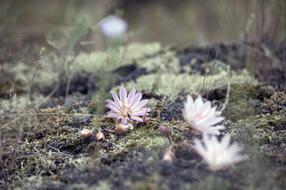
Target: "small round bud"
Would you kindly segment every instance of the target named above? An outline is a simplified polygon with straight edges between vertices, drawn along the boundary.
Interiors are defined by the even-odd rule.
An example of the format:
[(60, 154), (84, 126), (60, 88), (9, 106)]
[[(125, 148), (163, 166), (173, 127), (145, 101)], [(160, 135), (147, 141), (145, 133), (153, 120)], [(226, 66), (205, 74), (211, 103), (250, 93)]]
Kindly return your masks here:
[(117, 135), (122, 135), (126, 134), (129, 130), (133, 128), (133, 125), (131, 124), (124, 125), (124, 124), (119, 123), (117, 124), (116, 125), (114, 130)]
[(96, 139), (99, 141), (104, 139), (104, 137), (105, 139), (104, 134), (100, 131), (96, 133)]
[(173, 148), (169, 148), (164, 152), (163, 159), (165, 161), (171, 162), (175, 159), (175, 155), (172, 149)]
[(117, 124), (114, 130), (117, 135), (123, 135), (127, 133), (129, 129), (127, 126), (128, 125), (118, 124)]
[(164, 126), (165, 125), (160, 125), (159, 127), (159, 131), (161, 135), (167, 138), (169, 138), (171, 134), (171, 132), (169, 128)]
[(88, 129), (84, 129), (80, 131), (80, 134), (81, 138), (86, 139), (90, 138), (94, 135), (93, 134), (92, 130)]

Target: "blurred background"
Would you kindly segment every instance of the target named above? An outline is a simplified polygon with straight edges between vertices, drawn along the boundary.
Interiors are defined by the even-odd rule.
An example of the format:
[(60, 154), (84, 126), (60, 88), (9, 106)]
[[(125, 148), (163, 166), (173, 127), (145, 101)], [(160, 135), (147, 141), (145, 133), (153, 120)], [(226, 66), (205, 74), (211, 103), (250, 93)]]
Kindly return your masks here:
[[(183, 47), (191, 45), (204, 45), (210, 42), (257, 40), (267, 39), (273, 43), (279, 41), (284, 40), (286, 25), (285, 18), (286, 2), (283, 0), (242, 0), (238, 1), (232, 0), (126, 0), (51, 0), (47, 1), (41, 0), (1, 0), (0, 4), (1, 42), (0, 47), (6, 46), (3, 38), (7, 37), (14, 42), (23, 40), (36, 41), (44, 43), (47, 34), (60, 30), (67, 29), (72, 26), (79, 20), (83, 21), (96, 28), (97, 23), (102, 19), (111, 14), (121, 15), (129, 23), (129, 41), (149, 42), (158, 41), (165, 45), (174, 45), (177, 47)], [(95, 29), (89, 35), (88, 39), (94, 42), (94, 48), (102, 48), (101, 38)]]

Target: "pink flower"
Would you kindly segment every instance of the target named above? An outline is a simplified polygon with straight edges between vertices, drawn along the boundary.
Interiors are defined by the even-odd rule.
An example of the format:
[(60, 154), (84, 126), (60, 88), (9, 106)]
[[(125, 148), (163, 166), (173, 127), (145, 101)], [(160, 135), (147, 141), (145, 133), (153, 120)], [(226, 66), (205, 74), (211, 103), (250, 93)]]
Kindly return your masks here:
[(224, 120), (224, 117), (220, 116), (222, 112), (216, 111), (216, 107), (211, 107), (211, 105), (210, 101), (203, 102), (203, 100), (201, 96), (200, 96), (194, 101), (191, 96), (187, 96), (187, 101), (184, 106), (183, 112), (183, 116), (193, 130), (203, 133), (215, 135), (219, 135), (221, 130), (225, 128), (223, 125), (216, 125), (223, 120)]
[(127, 91), (125, 87), (121, 86), (120, 89), (119, 93), (119, 97), (118, 97), (117, 93), (111, 92), (113, 99), (114, 100), (105, 100), (107, 101), (106, 108), (107, 106), (110, 110), (107, 115), (107, 117), (114, 118), (119, 122), (124, 125), (127, 125), (129, 121), (130, 122), (135, 121), (139, 122), (143, 122), (143, 118), (141, 118), (147, 115), (147, 114), (150, 110), (151, 109), (144, 106), (148, 103), (148, 99), (141, 100), (142, 96), (141, 92), (136, 93), (136, 90), (133, 88), (127, 96)]

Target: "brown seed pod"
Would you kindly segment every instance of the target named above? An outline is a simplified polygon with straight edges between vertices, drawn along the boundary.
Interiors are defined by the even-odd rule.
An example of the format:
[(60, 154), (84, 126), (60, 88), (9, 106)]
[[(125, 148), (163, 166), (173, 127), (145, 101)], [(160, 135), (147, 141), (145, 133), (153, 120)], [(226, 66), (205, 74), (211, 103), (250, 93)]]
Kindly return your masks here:
[(171, 162), (175, 159), (175, 155), (172, 149), (173, 148), (170, 148), (166, 149), (166, 151), (164, 153), (162, 160), (166, 161)]
[(163, 125), (160, 125), (159, 127), (159, 131), (161, 135), (167, 138), (169, 138), (171, 133), (170, 129), (167, 127)]
[(93, 135), (93, 134), (92, 130), (88, 129), (82, 129), (80, 132), (80, 137), (84, 139), (87, 139), (92, 137)]
[(104, 139), (105, 138), (104, 134), (100, 131), (99, 130), (96, 134), (96, 139), (99, 141)]
[(114, 130), (115, 134), (119, 135), (123, 135), (127, 133), (129, 130), (133, 128), (133, 125), (129, 124), (128, 125), (124, 125), (120, 123), (116, 124), (116, 125)]

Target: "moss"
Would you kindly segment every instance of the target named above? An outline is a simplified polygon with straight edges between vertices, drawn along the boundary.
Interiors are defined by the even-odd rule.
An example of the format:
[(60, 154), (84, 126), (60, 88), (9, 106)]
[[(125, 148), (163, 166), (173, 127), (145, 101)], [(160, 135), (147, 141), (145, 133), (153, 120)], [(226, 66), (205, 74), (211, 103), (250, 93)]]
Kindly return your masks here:
[[(225, 71), (216, 75), (208, 76), (196, 75), (182, 74), (162, 73), (145, 75), (139, 78), (135, 81), (132, 81), (126, 84), (127, 88), (130, 88), (135, 85), (138, 90), (142, 90), (146, 92), (155, 94), (159, 95), (170, 96), (174, 98), (176, 96), (181, 92), (184, 91), (188, 93), (196, 93), (204, 88), (208, 88), (208, 90), (214, 89), (223, 86), (227, 85), (227, 80), (224, 79), (227, 77), (227, 72)], [(235, 74), (232, 78), (232, 83), (240, 83), (247, 82), (252, 83), (253, 81), (252, 77), (249, 76), (246, 71), (239, 74)]]
[(202, 181), (196, 182), (191, 185), (187, 185), (186, 190), (190, 190), (194, 189), (199, 190), (227, 190), (229, 189), (231, 185), (229, 181), (220, 177), (212, 176), (207, 176), (209, 177), (205, 177)]
[(262, 115), (258, 115), (247, 118), (249, 119), (240, 120), (231, 127), (230, 131), (234, 132), (236, 138), (243, 139), (247, 144), (251, 144), (256, 147), (259, 147), (264, 154), (271, 156), (277, 156), (277, 158), (281, 158), (286, 155), (282, 150), (286, 148), (286, 143), (282, 140), (286, 138), (286, 131), (281, 128), (286, 122), (286, 118), (280, 114), (268, 115), (270, 114)]
[(153, 174), (143, 181), (139, 181), (133, 184), (128, 184), (128, 188), (130, 188), (136, 190), (147, 190), (145, 189), (152, 190), (169, 190), (170, 188), (163, 184), (160, 184), (160, 179), (161, 181), (160, 175), (157, 173), (153, 173)]
[(31, 98), (31, 101), (29, 96), (13, 96), (12, 98), (8, 99), (4, 99), (0, 101), (0, 113), (18, 113), (22, 112), (26, 110), (28, 106), (32, 106), (39, 105), (44, 99), (45, 98), (41, 95), (37, 95), (37, 96)]
[[(41, 57), (39, 61), (33, 66), (20, 62), (15, 64), (5, 64), (2, 69), (10, 76), (7, 80), (7, 82), (0, 85), (0, 95), (5, 93), (13, 87), (15, 92), (27, 92), (31, 85), (32, 89), (39, 90), (47, 94), (51, 92), (57, 83), (66, 84), (70, 77), (81, 76), (80, 78), (84, 78), (88, 75), (102, 76), (100, 72), (109, 72), (121, 66), (132, 63), (135, 60), (143, 58), (147, 56), (155, 54), (161, 51), (161, 46), (157, 42), (152, 44), (133, 44), (105, 52), (85, 53), (80, 53), (76, 56), (70, 55), (58, 55), (57, 53), (51, 52)], [(94, 84), (98, 81), (93, 81), (90, 83)], [(113, 77), (111, 74), (109, 76)], [(33, 80), (34, 74), (35, 78)]]
[[(32, 71), (30, 66), (28, 65), (20, 62), (12, 65), (4, 65), (4, 69), (9, 75), (14, 76), (9, 79), (11, 81), (16, 81), (21, 84), (22, 87), (26, 92), (30, 86), (33, 83), (33, 85), (39, 87), (43, 86), (44, 87), (48, 87), (52, 85), (57, 81), (59, 77), (59, 71), (63, 70), (62, 69), (54, 68), (53, 64), (51, 64), (51, 60), (46, 59), (48, 58), (43, 58), (42, 63), (41, 63), (37, 66), (32, 67)], [(32, 83), (32, 77), (33, 79), (34, 75), (36, 76), (33, 82)], [(55, 60), (57, 62), (54, 64), (58, 63), (63, 61)], [(54, 71), (56, 70), (57, 72)]]
[(153, 122), (145, 124), (136, 127), (132, 130), (131, 131), (114, 142), (116, 144), (111, 150), (108, 154), (115, 156), (119, 155), (129, 150), (130, 149), (142, 149), (146, 150), (153, 151), (157, 149), (166, 145), (166, 142), (164, 138), (160, 136), (158, 129), (158, 124), (156, 124), (156, 120), (154, 124)]
[[(269, 109), (266, 110), (262, 107), (265, 107), (265, 104), (274, 92), (274, 90), (270, 87), (257, 84), (245, 83), (236, 83), (231, 85), (229, 100), (226, 109), (224, 113), (227, 118), (233, 121), (236, 121), (240, 119), (245, 119), (250, 116), (253, 116), (264, 111), (265, 113), (269, 112)], [(206, 96), (209, 100), (213, 100), (217, 102), (222, 105), (225, 100), (227, 91), (226, 87), (222, 87), (224, 88), (219, 88), (205, 92)]]
[(160, 136), (158, 132), (157, 127), (153, 126), (141, 126), (136, 129), (132, 131), (123, 138), (122, 139), (118, 141), (118, 145), (124, 147), (125, 147), (128, 149), (134, 147), (143, 148), (149, 150), (151, 150), (156, 147), (159, 147), (165, 144), (165, 143), (164, 139)]
[[(23, 190), (34, 189), (39, 189), (44, 187), (45, 185), (47, 188), (47, 184), (45, 184), (46, 179), (40, 176), (31, 176), (26, 178), (24, 178), (26, 179), (17, 184), (15, 184), (14, 189), (18, 190), (25, 189)], [(49, 184), (50, 189), (51, 187), (55, 188), (56, 186), (60, 186), (60, 183), (55, 181), (56, 182), (50, 183)]]
[(18, 80), (6, 80), (2, 82), (0, 82), (0, 97), (7, 97), (12, 96), (17, 93), (17, 94), (21, 94), (27, 91), (26, 86), (22, 81)]
[(93, 188), (91, 186), (90, 189), (94, 189), (95, 188), (99, 190), (111, 190), (112, 188), (111, 184), (107, 181), (101, 180), (103, 181), (99, 181)]
[(96, 73), (101, 70), (110, 71), (116, 69), (116, 68), (130, 63), (135, 60), (139, 60), (149, 55), (152, 55), (157, 53), (161, 50), (161, 46), (157, 43), (152, 43), (154, 44), (132, 44), (126, 47), (121, 47), (118, 49), (112, 50), (105, 52), (86, 53), (82, 53), (77, 56), (75, 60), (76, 71), (79, 72), (92, 72)]
[[(91, 80), (95, 84), (93, 98), (90, 102), (90, 96), (74, 94), (65, 98), (50, 97), (48, 101), (37, 109), (31, 109), (43, 100), (44, 96), (32, 93), (32, 101), (30, 105), (28, 96), (15, 96), (1, 101), (1, 137), (3, 141), (3, 152), (1, 156), (5, 164), (0, 172), (0, 177), (5, 176), (1, 171), (8, 171), (8, 184), (21, 189), (160, 189), (231, 189), (250, 188), (262, 187), (266, 184), (282, 188), (285, 168), (285, 131), (283, 127), (286, 123), (285, 116), (285, 107), (286, 97), (284, 91), (276, 92), (271, 88), (258, 84), (245, 70), (237, 71), (232, 71), (232, 83), (229, 103), (224, 113), (226, 117), (227, 133), (231, 133), (235, 140), (245, 145), (245, 150), (251, 159), (235, 168), (215, 173), (210, 172), (188, 145), (180, 142), (194, 138), (181, 116), (181, 110), (187, 94), (192, 93), (196, 94), (200, 93), (217, 105), (221, 106), (225, 99), (227, 80), (227, 64), (213, 60), (206, 63), (200, 63), (201, 67), (197, 69), (198, 63), (193, 61), (190, 67), (182, 66), (176, 56), (176, 52), (168, 48), (163, 48), (158, 44), (149, 44), (145, 45), (135, 44), (123, 48), (108, 50), (108, 52), (81, 53), (75, 57), (74, 68), (66, 68), (61, 64), (65, 61), (63, 57), (52, 53), (41, 60), (39, 73), (33, 85), (45, 87), (61, 81), (61, 90), (65, 89), (65, 76), (61, 79), (62, 73), (73, 71), (74, 76), (88, 76), (79, 83), (74, 83), (75, 86), (81, 86)], [(104, 104), (103, 100), (111, 88), (117, 89), (123, 80), (129, 90), (134, 84), (137, 89), (143, 91), (145, 98), (151, 98), (150, 106), (154, 110), (150, 113), (151, 119), (145, 123), (136, 124), (134, 129), (122, 137), (114, 134), (114, 121), (96, 113), (100, 108), (103, 112)], [(172, 129), (172, 140), (178, 144), (174, 146), (176, 158), (172, 163), (162, 161), (161, 157), (164, 151), (169, 145), (167, 139), (160, 136), (158, 129), (160, 124)], [(105, 137), (103, 141), (98, 141), (94, 138), (84, 140), (80, 138), (78, 132), (83, 128), (87, 128), (102, 131)], [(29, 68), (20, 64), (18, 70), (9, 69), (11, 74), (20, 71), (17, 80), (25, 81), (25, 85), (29, 85), (32, 75), (26, 75)], [(145, 72), (128, 79), (129, 71), (136, 72), (142, 68)], [(14, 121), (17, 113), (21, 113), (21, 117)], [(54, 70), (58, 71), (52, 76), (48, 75)], [(264, 182), (264, 176), (270, 181)], [(111, 76), (114, 80), (107, 81)], [(72, 55), (65, 58), (72, 59)], [(102, 81), (97, 79), (103, 76)], [(264, 167), (265, 162), (268, 166)]]
[(180, 72), (180, 69), (179, 60), (176, 56), (175, 52), (173, 51), (166, 50), (164, 53), (158, 54), (151, 57), (147, 59), (145, 58), (146, 59), (137, 60), (136, 63), (138, 66), (139, 67), (145, 68), (147, 71), (148, 72), (157, 72), (159, 71), (161, 73), (172, 73), (176, 74)]
[(260, 111), (260, 113), (273, 113), (278, 112), (283, 113), (281, 112), (285, 111), (286, 100), (286, 96), (284, 92), (273, 92), (269, 98), (265, 100)]

